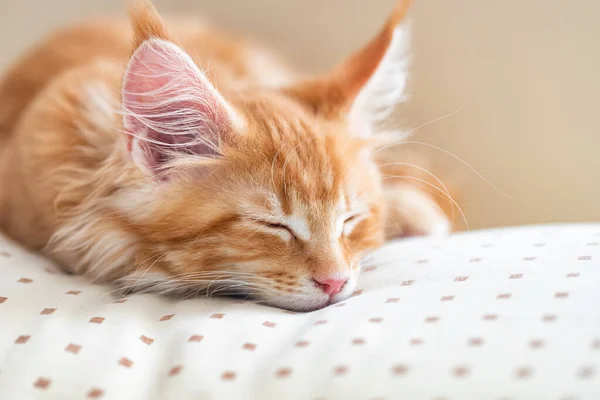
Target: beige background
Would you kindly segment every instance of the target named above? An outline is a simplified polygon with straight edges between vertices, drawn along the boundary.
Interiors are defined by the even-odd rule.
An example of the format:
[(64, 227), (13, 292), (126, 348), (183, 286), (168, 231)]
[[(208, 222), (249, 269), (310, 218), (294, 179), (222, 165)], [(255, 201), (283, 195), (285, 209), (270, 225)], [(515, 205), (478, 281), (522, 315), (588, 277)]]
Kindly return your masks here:
[[(504, 196), (476, 176), (470, 169), (442, 151), (432, 150), (441, 177), (460, 181), (464, 207), (471, 228), (556, 221), (600, 221), (600, 157), (600, 121), (599, 116), (600, 72), (600, 0), (507, 0), (503, 1), (461, 0), (417, 0), (413, 10), (415, 63), (413, 69), (412, 99), (403, 112), (406, 128), (413, 128), (459, 110), (454, 114), (418, 130), (413, 140), (434, 144), (464, 160), (512, 198)], [(304, 69), (318, 71), (330, 66), (373, 34), (392, 7), (395, 0), (155, 0), (161, 10), (196, 12), (236, 30), (250, 33), (277, 48)], [(123, 0), (0, 0), (0, 68), (4, 67), (25, 47), (56, 27), (87, 15), (117, 13), (123, 11)]]

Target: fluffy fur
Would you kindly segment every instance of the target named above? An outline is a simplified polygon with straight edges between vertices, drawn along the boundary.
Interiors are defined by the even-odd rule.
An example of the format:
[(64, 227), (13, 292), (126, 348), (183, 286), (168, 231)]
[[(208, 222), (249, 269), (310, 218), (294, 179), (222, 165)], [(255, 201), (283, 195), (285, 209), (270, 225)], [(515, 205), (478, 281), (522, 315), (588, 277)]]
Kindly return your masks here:
[[(348, 297), (353, 291), (364, 255), (381, 245), (386, 237), (447, 232), (449, 223), (435, 196), (446, 191), (402, 163), (384, 162), (377, 151), (381, 143), (377, 125), (405, 95), (407, 32), (401, 23), (409, 3), (402, 0), (378, 36), (327, 75), (303, 81), (274, 56), (253, 43), (231, 37), (197, 21), (163, 22), (151, 5), (144, 2), (132, 7), (131, 22), (99, 21), (61, 31), (30, 52), (7, 73), (0, 88), (0, 227), (15, 239), (54, 258), (69, 272), (88, 275), (97, 282), (114, 282), (127, 291), (152, 291), (181, 295), (202, 293), (245, 295), (265, 303), (296, 310), (313, 310)], [(325, 290), (329, 281), (346, 281), (339, 292), (329, 296)], [(393, 174), (397, 177), (386, 183), (383, 174)]]

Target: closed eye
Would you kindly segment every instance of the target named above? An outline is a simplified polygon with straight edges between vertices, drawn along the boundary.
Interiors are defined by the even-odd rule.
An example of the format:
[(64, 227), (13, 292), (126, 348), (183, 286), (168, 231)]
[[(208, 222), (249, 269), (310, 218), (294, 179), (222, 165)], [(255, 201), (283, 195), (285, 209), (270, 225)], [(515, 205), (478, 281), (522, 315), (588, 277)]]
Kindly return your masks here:
[(358, 214), (356, 215), (354, 215), (347, 218), (344, 222), (344, 224), (352, 222), (359, 218), (361, 216)]
[(363, 213), (359, 214), (355, 214), (348, 217), (344, 220), (342, 231), (342, 236), (348, 236), (361, 221), (368, 217), (368, 213)]
[(270, 229), (277, 230), (284, 230), (288, 232), (295, 240), (296, 236), (290, 227), (282, 223), (275, 222), (257, 219), (254, 219), (255, 222), (260, 224)]

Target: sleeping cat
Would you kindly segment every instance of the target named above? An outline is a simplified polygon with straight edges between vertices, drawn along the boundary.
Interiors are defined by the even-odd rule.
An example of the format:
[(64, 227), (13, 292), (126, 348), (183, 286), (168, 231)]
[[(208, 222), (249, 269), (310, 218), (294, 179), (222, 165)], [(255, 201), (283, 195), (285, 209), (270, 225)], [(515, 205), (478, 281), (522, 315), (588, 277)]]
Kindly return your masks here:
[[(390, 136), (377, 131), (377, 123), (403, 98), (406, 80), (406, 32), (401, 23), (410, 1), (401, 0), (378, 36), (326, 75), (306, 79), (293, 72), (269, 52), (254, 43), (231, 37), (195, 20), (163, 21), (151, 4), (144, 2), (132, 6), (129, 23), (114, 20), (90, 22), (55, 34), (20, 60), (5, 76), (0, 86), (0, 228), (16, 240), (53, 258), (68, 272), (86, 275), (97, 282), (111, 282), (124, 289), (182, 295), (201, 293), (242, 295), (270, 305), (304, 311), (317, 309), (349, 297), (356, 284), (362, 258), (389, 237), (447, 232), (450, 224), (429, 189), (405, 180), (385, 184), (376, 158)], [(389, 162), (383, 166), (406, 176), (404, 170)]]

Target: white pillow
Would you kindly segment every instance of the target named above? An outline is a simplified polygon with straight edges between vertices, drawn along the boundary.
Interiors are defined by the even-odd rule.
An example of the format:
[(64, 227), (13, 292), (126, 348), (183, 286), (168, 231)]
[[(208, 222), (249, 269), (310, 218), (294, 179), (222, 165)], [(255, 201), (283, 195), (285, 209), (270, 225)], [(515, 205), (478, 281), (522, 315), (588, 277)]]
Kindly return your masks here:
[(294, 314), (277, 309), (225, 299), (200, 299), (174, 302), (145, 294), (117, 301), (110, 295), (111, 287), (86, 284), (85, 278), (62, 275), (46, 260), (0, 238), (0, 399), (260, 399), (333, 399), (482, 400), (487, 399), (600, 400), (600, 224), (526, 227), (458, 234), (445, 239), (411, 239), (390, 244), (365, 264), (356, 295), (343, 303), (316, 312)]

